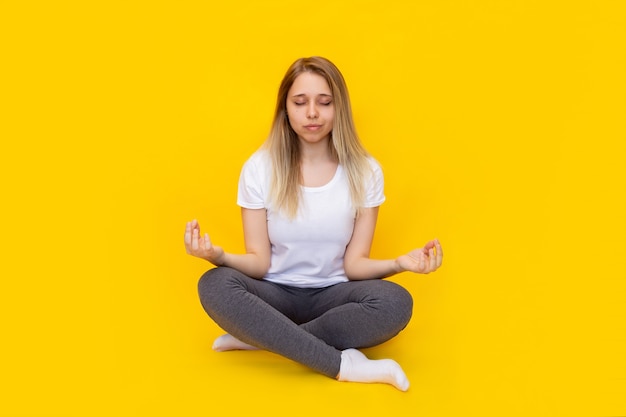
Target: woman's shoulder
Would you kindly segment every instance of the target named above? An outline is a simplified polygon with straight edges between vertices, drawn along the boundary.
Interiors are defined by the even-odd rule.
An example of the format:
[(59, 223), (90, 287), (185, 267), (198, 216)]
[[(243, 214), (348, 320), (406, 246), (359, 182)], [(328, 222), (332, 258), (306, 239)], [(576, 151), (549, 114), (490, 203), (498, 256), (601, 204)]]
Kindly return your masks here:
[(255, 209), (264, 208), (267, 197), (266, 193), (269, 188), (269, 159), (265, 151), (256, 151), (248, 157), (244, 163), (240, 173), (238, 189), (238, 204), (243, 207)]
[(257, 170), (261, 169), (264, 170), (268, 169), (271, 163), (270, 155), (268, 150), (260, 148), (250, 155), (244, 163), (244, 168), (253, 168)]
[(367, 158), (368, 164), (369, 162), (369, 167), (371, 171), (374, 175), (382, 175), (382, 167), (379, 161), (374, 157), (368, 154)]

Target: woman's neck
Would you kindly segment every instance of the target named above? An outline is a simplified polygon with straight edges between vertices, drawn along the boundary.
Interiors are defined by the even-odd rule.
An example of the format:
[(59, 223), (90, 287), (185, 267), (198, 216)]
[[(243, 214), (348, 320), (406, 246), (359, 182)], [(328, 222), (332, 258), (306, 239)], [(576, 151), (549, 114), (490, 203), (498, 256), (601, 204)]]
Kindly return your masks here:
[(328, 139), (315, 143), (311, 143), (300, 141), (300, 155), (302, 163), (316, 163), (334, 161), (334, 159), (330, 152), (329, 147)]

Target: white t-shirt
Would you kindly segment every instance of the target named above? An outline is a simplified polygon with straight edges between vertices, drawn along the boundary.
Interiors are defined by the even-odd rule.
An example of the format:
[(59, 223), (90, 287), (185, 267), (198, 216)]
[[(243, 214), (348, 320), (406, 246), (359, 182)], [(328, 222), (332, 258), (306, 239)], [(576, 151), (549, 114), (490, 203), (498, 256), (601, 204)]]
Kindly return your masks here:
[[(341, 165), (338, 166), (334, 176), (328, 183), (320, 187), (302, 187), (302, 199), (297, 217), (291, 221), (272, 206), (269, 200), (269, 191), (272, 174), (269, 153), (264, 150), (258, 150), (245, 162), (240, 175), (238, 191), (238, 206), (251, 209), (266, 209), (269, 239), (271, 243), (271, 261), (269, 270), (264, 279), (273, 282), (303, 288), (320, 288), (348, 281), (343, 265), (345, 251), (353, 232), (356, 211), (352, 205), (347, 177)], [(385, 201), (383, 173), (379, 164), (372, 157), (370, 161), (373, 175), (366, 183), (366, 194), (364, 207), (377, 207)]]

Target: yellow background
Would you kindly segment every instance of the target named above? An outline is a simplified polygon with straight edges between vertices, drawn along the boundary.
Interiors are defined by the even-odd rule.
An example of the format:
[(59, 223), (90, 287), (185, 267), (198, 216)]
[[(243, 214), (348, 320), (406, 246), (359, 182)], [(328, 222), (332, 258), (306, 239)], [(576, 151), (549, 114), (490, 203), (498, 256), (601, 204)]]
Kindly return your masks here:
[[(626, 145), (626, 7), (622, 1), (469, 0), (415, 1), (185, 1), (5, 2), (0, 6), (1, 78), (0, 170), (2, 187), (0, 416), (203, 416), (226, 415), (319, 416), (325, 415), (602, 416), (626, 415)], [(384, 385), (341, 384), (267, 352), (212, 353), (211, 341), (221, 333), (199, 307), (195, 282), (208, 265), (185, 254), (182, 239), (185, 222), (196, 217), (216, 242), (233, 251), (242, 251), (241, 226), (235, 199), (239, 169), (268, 133), (279, 80), (294, 59), (312, 55), (327, 56), (340, 67), (348, 83), (360, 136), (385, 169), (387, 201), (381, 210), (374, 251), (376, 257), (393, 257), (438, 236), (446, 252), (443, 269), (430, 276), (399, 275), (393, 278), (411, 290), (415, 299), (414, 319), (398, 338), (365, 352), (373, 358), (392, 357), (401, 363), (413, 384), (407, 394)]]

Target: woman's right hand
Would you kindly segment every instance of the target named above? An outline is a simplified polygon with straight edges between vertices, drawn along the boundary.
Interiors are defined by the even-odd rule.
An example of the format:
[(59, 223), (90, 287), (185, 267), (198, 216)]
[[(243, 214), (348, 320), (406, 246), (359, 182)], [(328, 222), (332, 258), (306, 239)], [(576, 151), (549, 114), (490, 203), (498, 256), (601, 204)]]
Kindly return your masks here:
[(402, 271), (409, 271), (423, 274), (427, 274), (436, 270), (442, 265), (443, 255), (443, 251), (438, 239), (430, 241), (422, 248), (414, 250), (405, 255), (398, 257), (396, 261)]
[(186, 252), (193, 256), (204, 259), (218, 266), (223, 264), (224, 252), (222, 248), (212, 244), (207, 233), (204, 234), (204, 236), (200, 236), (200, 227), (196, 219), (187, 223), (184, 238)]

